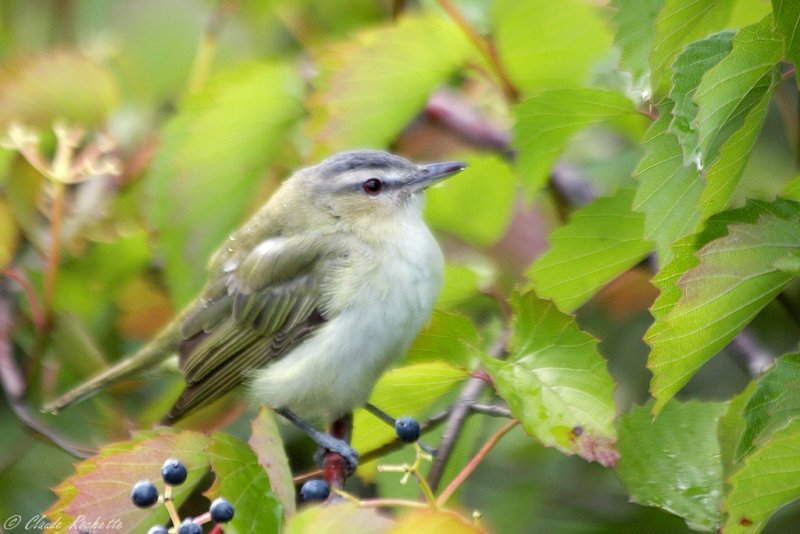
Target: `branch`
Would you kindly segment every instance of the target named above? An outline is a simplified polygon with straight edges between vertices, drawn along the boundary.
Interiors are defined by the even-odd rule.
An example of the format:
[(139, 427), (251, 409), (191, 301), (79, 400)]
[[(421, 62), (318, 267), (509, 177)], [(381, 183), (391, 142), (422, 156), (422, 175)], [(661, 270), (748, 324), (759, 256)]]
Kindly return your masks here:
[[(441, 480), (447, 463), (453, 451), (456, 442), (471, 411), (471, 407), (475, 405), (486, 387), (486, 381), (479, 377), (471, 377), (466, 383), (450, 414), (438, 449), (438, 453), (428, 474), (428, 483), (431, 488), (435, 492)], [(490, 352), (492, 356), (498, 358), (505, 353), (508, 340), (510, 336), (510, 330), (506, 329)]]

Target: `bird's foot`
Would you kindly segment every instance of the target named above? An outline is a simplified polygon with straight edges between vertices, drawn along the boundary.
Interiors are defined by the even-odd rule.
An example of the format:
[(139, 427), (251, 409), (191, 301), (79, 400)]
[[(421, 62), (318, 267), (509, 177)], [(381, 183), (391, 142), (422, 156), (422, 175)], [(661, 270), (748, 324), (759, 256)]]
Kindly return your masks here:
[(315, 463), (321, 467), (326, 467), (327, 457), (329, 453), (337, 454), (344, 462), (346, 474), (348, 476), (352, 475), (355, 471), (358, 465), (359, 460), (359, 456), (355, 449), (346, 442), (327, 435), (327, 439), (323, 439), (324, 442), (318, 442), (320, 449), (315, 453), (314, 458)]

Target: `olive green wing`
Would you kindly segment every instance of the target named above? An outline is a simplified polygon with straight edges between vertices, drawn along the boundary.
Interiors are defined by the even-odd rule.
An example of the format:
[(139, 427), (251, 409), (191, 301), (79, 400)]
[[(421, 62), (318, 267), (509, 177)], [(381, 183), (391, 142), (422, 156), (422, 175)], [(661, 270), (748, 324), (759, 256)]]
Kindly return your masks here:
[(175, 421), (190, 411), (212, 402), (240, 384), (251, 372), (284, 355), (325, 321), (323, 296), (320, 287), (320, 275), (326, 265), (338, 259), (325, 253), (319, 236), (311, 234), (289, 238), (277, 237), (266, 240), (241, 257), (234, 254), (220, 266), (221, 272), (207, 287), (203, 296), (184, 317), (181, 327), (182, 342), (179, 349), (180, 363), (186, 383), (186, 388), (167, 416), (165, 421)]

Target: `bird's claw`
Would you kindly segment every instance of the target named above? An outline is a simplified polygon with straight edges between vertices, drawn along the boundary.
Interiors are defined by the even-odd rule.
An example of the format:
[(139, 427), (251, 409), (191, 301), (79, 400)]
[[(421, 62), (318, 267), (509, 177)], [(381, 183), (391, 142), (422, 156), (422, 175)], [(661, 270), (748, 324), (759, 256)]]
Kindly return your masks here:
[(318, 449), (314, 456), (315, 463), (320, 467), (324, 467), (326, 457), (328, 453), (334, 453), (341, 457), (345, 464), (346, 474), (348, 476), (352, 475), (358, 467), (359, 457), (358, 453), (348, 444), (341, 440), (333, 440), (324, 447)]

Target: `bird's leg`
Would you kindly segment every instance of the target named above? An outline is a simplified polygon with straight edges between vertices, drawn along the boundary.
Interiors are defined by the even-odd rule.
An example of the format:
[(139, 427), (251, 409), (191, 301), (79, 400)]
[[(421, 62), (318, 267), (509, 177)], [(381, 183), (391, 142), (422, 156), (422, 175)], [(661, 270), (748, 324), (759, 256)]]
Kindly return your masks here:
[[(332, 487), (337, 487), (342, 488), (344, 484), (345, 478), (355, 470), (355, 465), (351, 469), (346, 458), (338, 452), (328, 449), (324, 454), (323, 467), (324, 477)], [(352, 411), (332, 423), (330, 429), (330, 435), (339, 440), (343, 443), (348, 444), (351, 440), (353, 425), (353, 418)], [(353, 448), (349, 449), (355, 454)], [(357, 455), (354, 461), (357, 462)]]
[[(347, 476), (354, 472), (358, 464), (358, 453), (348, 444), (352, 427), (352, 413), (334, 422), (332, 429), (333, 434), (322, 432), (311, 426), (288, 409), (282, 408), (275, 411), (295, 425), (305, 433), (319, 446), (325, 451), (324, 463), (327, 479), (327, 465), (331, 454), (338, 456), (345, 464), (341, 470)], [(336, 428), (343, 421), (342, 428)]]
[[(367, 403), (364, 408), (374, 415), (394, 428), (396, 424), (396, 419), (371, 403)], [(418, 441), (419, 446), (426, 452), (434, 457), (438, 451), (436, 449), (420, 441)]]

